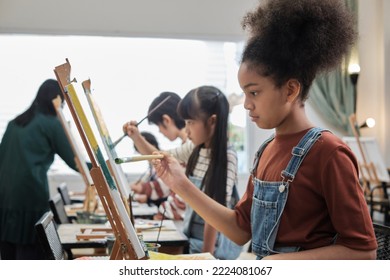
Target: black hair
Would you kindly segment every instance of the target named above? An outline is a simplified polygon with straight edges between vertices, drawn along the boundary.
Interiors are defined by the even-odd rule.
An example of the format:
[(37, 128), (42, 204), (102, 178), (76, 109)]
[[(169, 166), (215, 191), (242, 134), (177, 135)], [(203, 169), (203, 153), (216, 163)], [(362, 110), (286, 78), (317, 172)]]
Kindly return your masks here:
[(149, 113), (165, 99), (169, 96), (169, 99), (167, 100), (147, 117), (150, 124), (151, 123), (158, 125), (163, 124), (163, 115), (165, 114), (172, 118), (177, 128), (181, 129), (185, 127), (185, 122), (177, 113), (177, 106), (181, 99), (181, 98), (178, 94), (171, 92), (163, 92), (153, 100), (149, 107), (148, 112)]
[[(152, 145), (158, 150), (160, 150), (158, 141), (157, 140), (155, 136), (151, 133), (144, 131), (140, 133), (145, 139), (146, 141)], [(134, 149), (138, 152), (136, 145), (134, 145)]]
[[(184, 119), (198, 119), (203, 120), (205, 124), (211, 115), (216, 114), (216, 121), (215, 130), (211, 140), (210, 146), (211, 156), (210, 163), (202, 182), (205, 187), (205, 193), (218, 202), (224, 205), (226, 204), (227, 161), (228, 124), (229, 104), (225, 95), (217, 88), (213, 86), (201, 86), (190, 91), (180, 102), (177, 109), (179, 115)], [(200, 149), (204, 146), (202, 144), (194, 148), (186, 167), (186, 176), (193, 175), (193, 171), (198, 160)]]
[(310, 86), (318, 73), (329, 70), (339, 64), (357, 38), (355, 19), (352, 13), (346, 7), (344, 1), (338, 0), (273, 0), (269, 1), (263, 0), (256, 10), (247, 14), (242, 21), (243, 28), (249, 30), (250, 36), (242, 56), (242, 62), (246, 62), (250, 68), (256, 69), (259, 75), (271, 77), (279, 88), (290, 78), (298, 79), (302, 86), (302, 91), (300, 97), (302, 101), (306, 100)]
[(56, 111), (54, 106), (52, 102), (59, 94), (63, 103), (64, 97), (59, 85), (57, 81), (53, 79), (48, 79), (42, 83), (38, 90), (37, 94), (34, 100), (29, 108), (21, 114), (17, 116), (14, 120), (16, 124), (23, 127), (27, 125), (33, 118), (38, 111), (46, 115), (56, 116)]

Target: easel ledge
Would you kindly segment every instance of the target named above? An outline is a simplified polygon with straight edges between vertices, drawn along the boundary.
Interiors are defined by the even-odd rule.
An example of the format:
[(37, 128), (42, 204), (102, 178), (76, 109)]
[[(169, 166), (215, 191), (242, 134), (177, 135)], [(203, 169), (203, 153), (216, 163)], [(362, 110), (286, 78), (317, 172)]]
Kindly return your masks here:
[(103, 228), (81, 228), (80, 230), (80, 234), (76, 234), (76, 239), (79, 240), (101, 239), (103, 239), (109, 236), (112, 236), (113, 234), (112, 228), (105, 228), (101, 227)]

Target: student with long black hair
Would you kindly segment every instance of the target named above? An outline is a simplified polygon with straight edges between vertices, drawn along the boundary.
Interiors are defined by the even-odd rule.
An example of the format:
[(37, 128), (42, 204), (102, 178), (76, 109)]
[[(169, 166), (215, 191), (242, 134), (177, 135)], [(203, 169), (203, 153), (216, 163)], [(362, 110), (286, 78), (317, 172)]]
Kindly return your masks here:
[(52, 101), (60, 96), (63, 103), (64, 97), (57, 81), (52, 79), (48, 79), (42, 83), (34, 101), (28, 109), (9, 122), (0, 144), (0, 241), (1, 259), (5, 260), (14, 259), (42, 259), (41, 249), (36, 237), (34, 225), (49, 208), (49, 187), (47, 173), (54, 160), (56, 153), (64, 160), (68, 166), (77, 171), (73, 150), (62, 126), (56, 115), (56, 111)]
[[(229, 142), (228, 135), (228, 128), (229, 106), (227, 99), (223, 92), (214, 86), (200, 86), (189, 91), (178, 104), (177, 113), (186, 123), (185, 129), (189, 139), (196, 148), (190, 149), (183, 146), (167, 151), (181, 162), (185, 163), (185, 174), (198, 190), (217, 203), (232, 209), (238, 199), (236, 187), (238, 181), (237, 172), (237, 157), (236, 152)], [(209, 252), (219, 259), (236, 259), (243, 248), (228, 239), (189, 207), (187, 206), (184, 216), (183, 229), (190, 241), (189, 252), (194, 253)], [(139, 132), (134, 122), (126, 127), (128, 135), (139, 144)]]

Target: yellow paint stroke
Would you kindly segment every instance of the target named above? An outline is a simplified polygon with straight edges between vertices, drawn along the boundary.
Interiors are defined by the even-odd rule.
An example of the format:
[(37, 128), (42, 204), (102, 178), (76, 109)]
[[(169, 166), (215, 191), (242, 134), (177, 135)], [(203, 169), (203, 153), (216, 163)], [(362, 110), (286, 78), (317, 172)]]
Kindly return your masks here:
[(90, 143), (91, 147), (95, 152), (99, 149), (98, 144), (95, 137), (90, 125), (79, 100), (75, 90), (73, 84), (70, 84), (65, 87), (67, 87), (67, 91), (69, 95), (71, 98), (72, 102), (84, 129), (86, 135)]

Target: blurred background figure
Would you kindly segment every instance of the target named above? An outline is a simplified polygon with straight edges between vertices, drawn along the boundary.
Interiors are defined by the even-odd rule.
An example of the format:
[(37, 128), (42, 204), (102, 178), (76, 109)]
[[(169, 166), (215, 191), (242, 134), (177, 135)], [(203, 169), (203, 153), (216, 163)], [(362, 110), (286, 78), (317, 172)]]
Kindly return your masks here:
[(48, 79), (42, 83), (32, 104), (28, 109), (9, 122), (0, 144), (0, 241), (1, 259), (5, 260), (12, 259), (43, 259), (42, 253), (35, 232), (34, 225), (49, 208), (49, 187), (47, 173), (54, 160), (56, 153), (62, 158), (71, 169), (77, 170), (73, 151), (63, 128), (58, 118), (52, 101), (60, 96), (63, 103), (64, 98), (57, 81), (52, 79)]
[[(142, 203), (152, 203), (158, 206), (164, 201), (166, 200), (170, 192), (170, 190), (157, 176), (153, 167), (149, 161), (148, 163), (148, 170), (135, 182), (130, 186), (131, 190), (134, 192), (133, 196), (133, 200)], [(141, 134), (145, 139), (149, 143), (159, 150), (159, 145), (157, 140), (155, 136), (148, 132), (141, 132)], [(134, 145), (135, 150), (138, 152), (137, 147)]]
[[(181, 98), (177, 93), (165, 91), (159, 94), (151, 103), (148, 109), (148, 119), (149, 123), (154, 124), (158, 127), (161, 134), (171, 141), (178, 139), (182, 142), (180, 147), (175, 149), (181, 149), (184, 148), (189, 154), (194, 148), (192, 141), (188, 139), (185, 126), (186, 125), (184, 119), (178, 115), (177, 107), (181, 100)], [(177, 220), (183, 220), (186, 208), (186, 204), (181, 198), (173, 192), (169, 190), (169, 194), (166, 200), (159, 201), (159, 213), (153, 218), (159, 220), (163, 218)], [(142, 154), (149, 154), (159, 149), (142, 136), (137, 126), (137, 121), (126, 122), (123, 126), (123, 130), (134, 142), (135, 149)], [(184, 170), (185, 166), (185, 160), (180, 160)], [(142, 201), (146, 201), (143, 196)], [(163, 184), (160, 180), (160, 186)]]

